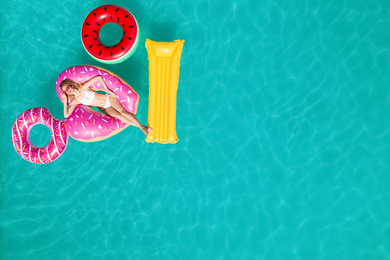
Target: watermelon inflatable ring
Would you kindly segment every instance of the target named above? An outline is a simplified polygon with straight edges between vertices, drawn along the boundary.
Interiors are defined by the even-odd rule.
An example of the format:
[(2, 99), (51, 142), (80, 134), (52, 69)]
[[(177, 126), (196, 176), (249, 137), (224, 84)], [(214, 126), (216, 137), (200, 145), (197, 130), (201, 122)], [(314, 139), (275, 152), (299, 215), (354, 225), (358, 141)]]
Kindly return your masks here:
[[(138, 24), (134, 16), (127, 10), (119, 6), (113, 5), (104, 5), (93, 10), (85, 19), (82, 28), (82, 42), (85, 49), (92, 57), (100, 62), (108, 64), (113, 64), (122, 62), (130, 57), (135, 51), (139, 42), (139, 29)], [(102, 27), (108, 23), (115, 23), (122, 27), (123, 35), (119, 43), (113, 46), (106, 46), (102, 44), (99, 38), (99, 33)]]

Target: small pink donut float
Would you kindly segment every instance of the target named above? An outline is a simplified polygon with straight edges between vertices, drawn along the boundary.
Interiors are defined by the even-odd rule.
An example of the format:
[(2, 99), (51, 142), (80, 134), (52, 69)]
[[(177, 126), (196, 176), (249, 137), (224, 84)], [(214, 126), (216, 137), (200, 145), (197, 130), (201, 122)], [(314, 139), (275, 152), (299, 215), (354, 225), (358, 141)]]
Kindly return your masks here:
[[(26, 111), (19, 115), (13, 125), (11, 136), (13, 145), (16, 151), (23, 159), (36, 164), (47, 164), (59, 158), (65, 150), (67, 146), (69, 137), (66, 131), (64, 121), (61, 121), (53, 117), (49, 112), (47, 108), (39, 107), (37, 108), (33, 108)], [(51, 132), (51, 140), (45, 147), (37, 147), (31, 143), (29, 135), (31, 128), (37, 124), (42, 124), (48, 127)]]
[[(118, 119), (98, 112), (87, 106), (79, 104), (68, 118), (65, 119), (65, 126), (66, 130), (71, 137), (79, 141), (88, 142), (93, 142), (103, 140), (112, 136), (118, 133), (129, 126)], [(70, 79), (78, 83), (83, 83), (96, 76), (102, 76), (109, 90), (115, 93), (117, 99), (125, 110), (131, 114), (136, 115), (139, 99), (139, 97), (132, 87), (119, 77), (113, 73), (99, 67), (88, 65), (83, 65), (81, 66), (74, 66), (67, 69), (60, 74), (56, 82), (56, 91), (58, 96), (62, 101), (61, 94), (60, 83), (65, 79)], [(95, 83), (90, 87), (95, 90), (104, 90), (100, 83)]]

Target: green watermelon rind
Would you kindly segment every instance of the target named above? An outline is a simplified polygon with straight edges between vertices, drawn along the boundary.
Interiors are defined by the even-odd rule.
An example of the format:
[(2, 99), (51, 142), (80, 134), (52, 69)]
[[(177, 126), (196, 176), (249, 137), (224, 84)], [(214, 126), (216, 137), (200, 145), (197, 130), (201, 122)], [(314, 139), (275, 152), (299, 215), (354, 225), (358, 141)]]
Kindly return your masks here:
[[(133, 17), (136, 23), (137, 27), (137, 34), (135, 42), (133, 46), (127, 54), (122, 57), (118, 59), (112, 60), (102, 60), (95, 57), (90, 54), (87, 49), (84, 45), (82, 41), (82, 44), (82, 45), (86, 51), (91, 57), (99, 62), (106, 64), (116, 64), (124, 62), (126, 60), (132, 56), (137, 49), (139, 44), (140, 33), (141, 33), (139, 25), (137, 19), (136, 19), (133, 14)], [(82, 40), (82, 38), (81, 37), (81, 42)]]

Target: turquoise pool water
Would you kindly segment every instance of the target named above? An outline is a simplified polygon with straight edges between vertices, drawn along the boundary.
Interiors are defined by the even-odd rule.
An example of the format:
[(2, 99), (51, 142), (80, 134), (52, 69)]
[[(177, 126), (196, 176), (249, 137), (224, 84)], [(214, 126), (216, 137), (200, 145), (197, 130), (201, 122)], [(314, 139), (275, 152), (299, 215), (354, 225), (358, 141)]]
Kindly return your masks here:
[[(388, 259), (390, 255), (390, 121), (390, 76), (390, 1), (286, 1), (112, 1), (132, 11), (142, 29), (141, 43), (133, 57), (121, 64), (113, 65), (99, 64), (84, 51), (80, 38), (81, 23), (91, 10), (108, 2), (102, 1), (3, 1), (0, 7), (0, 54), (1, 118), (0, 259), (355, 259)], [(179, 142), (173, 145), (147, 144), (139, 130), (130, 128), (107, 140), (94, 143), (84, 143), (71, 139), (67, 149), (60, 159), (48, 165), (35, 165), (23, 160), (13, 149), (10, 134), (13, 122), (19, 114), (32, 107), (46, 106), (56, 118), (63, 119), (62, 108), (53, 88), (60, 72), (73, 65), (86, 64), (102, 66), (126, 80), (140, 95), (138, 117), (141, 123), (147, 123), (148, 95), (148, 59), (144, 45), (146, 37), (156, 41), (185, 40), (181, 63), (177, 105), (177, 130)], [(35, 142), (47, 142), (47, 131), (33, 133)]]

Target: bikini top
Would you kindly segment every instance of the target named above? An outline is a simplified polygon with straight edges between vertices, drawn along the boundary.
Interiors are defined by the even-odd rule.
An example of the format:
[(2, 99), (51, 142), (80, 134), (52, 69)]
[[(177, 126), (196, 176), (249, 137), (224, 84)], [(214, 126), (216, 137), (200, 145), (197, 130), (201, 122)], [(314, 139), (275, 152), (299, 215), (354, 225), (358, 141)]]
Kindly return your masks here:
[(86, 97), (83, 99), (77, 99), (84, 105), (90, 105), (95, 95), (95, 92), (93, 91), (82, 91), (85, 95)]

